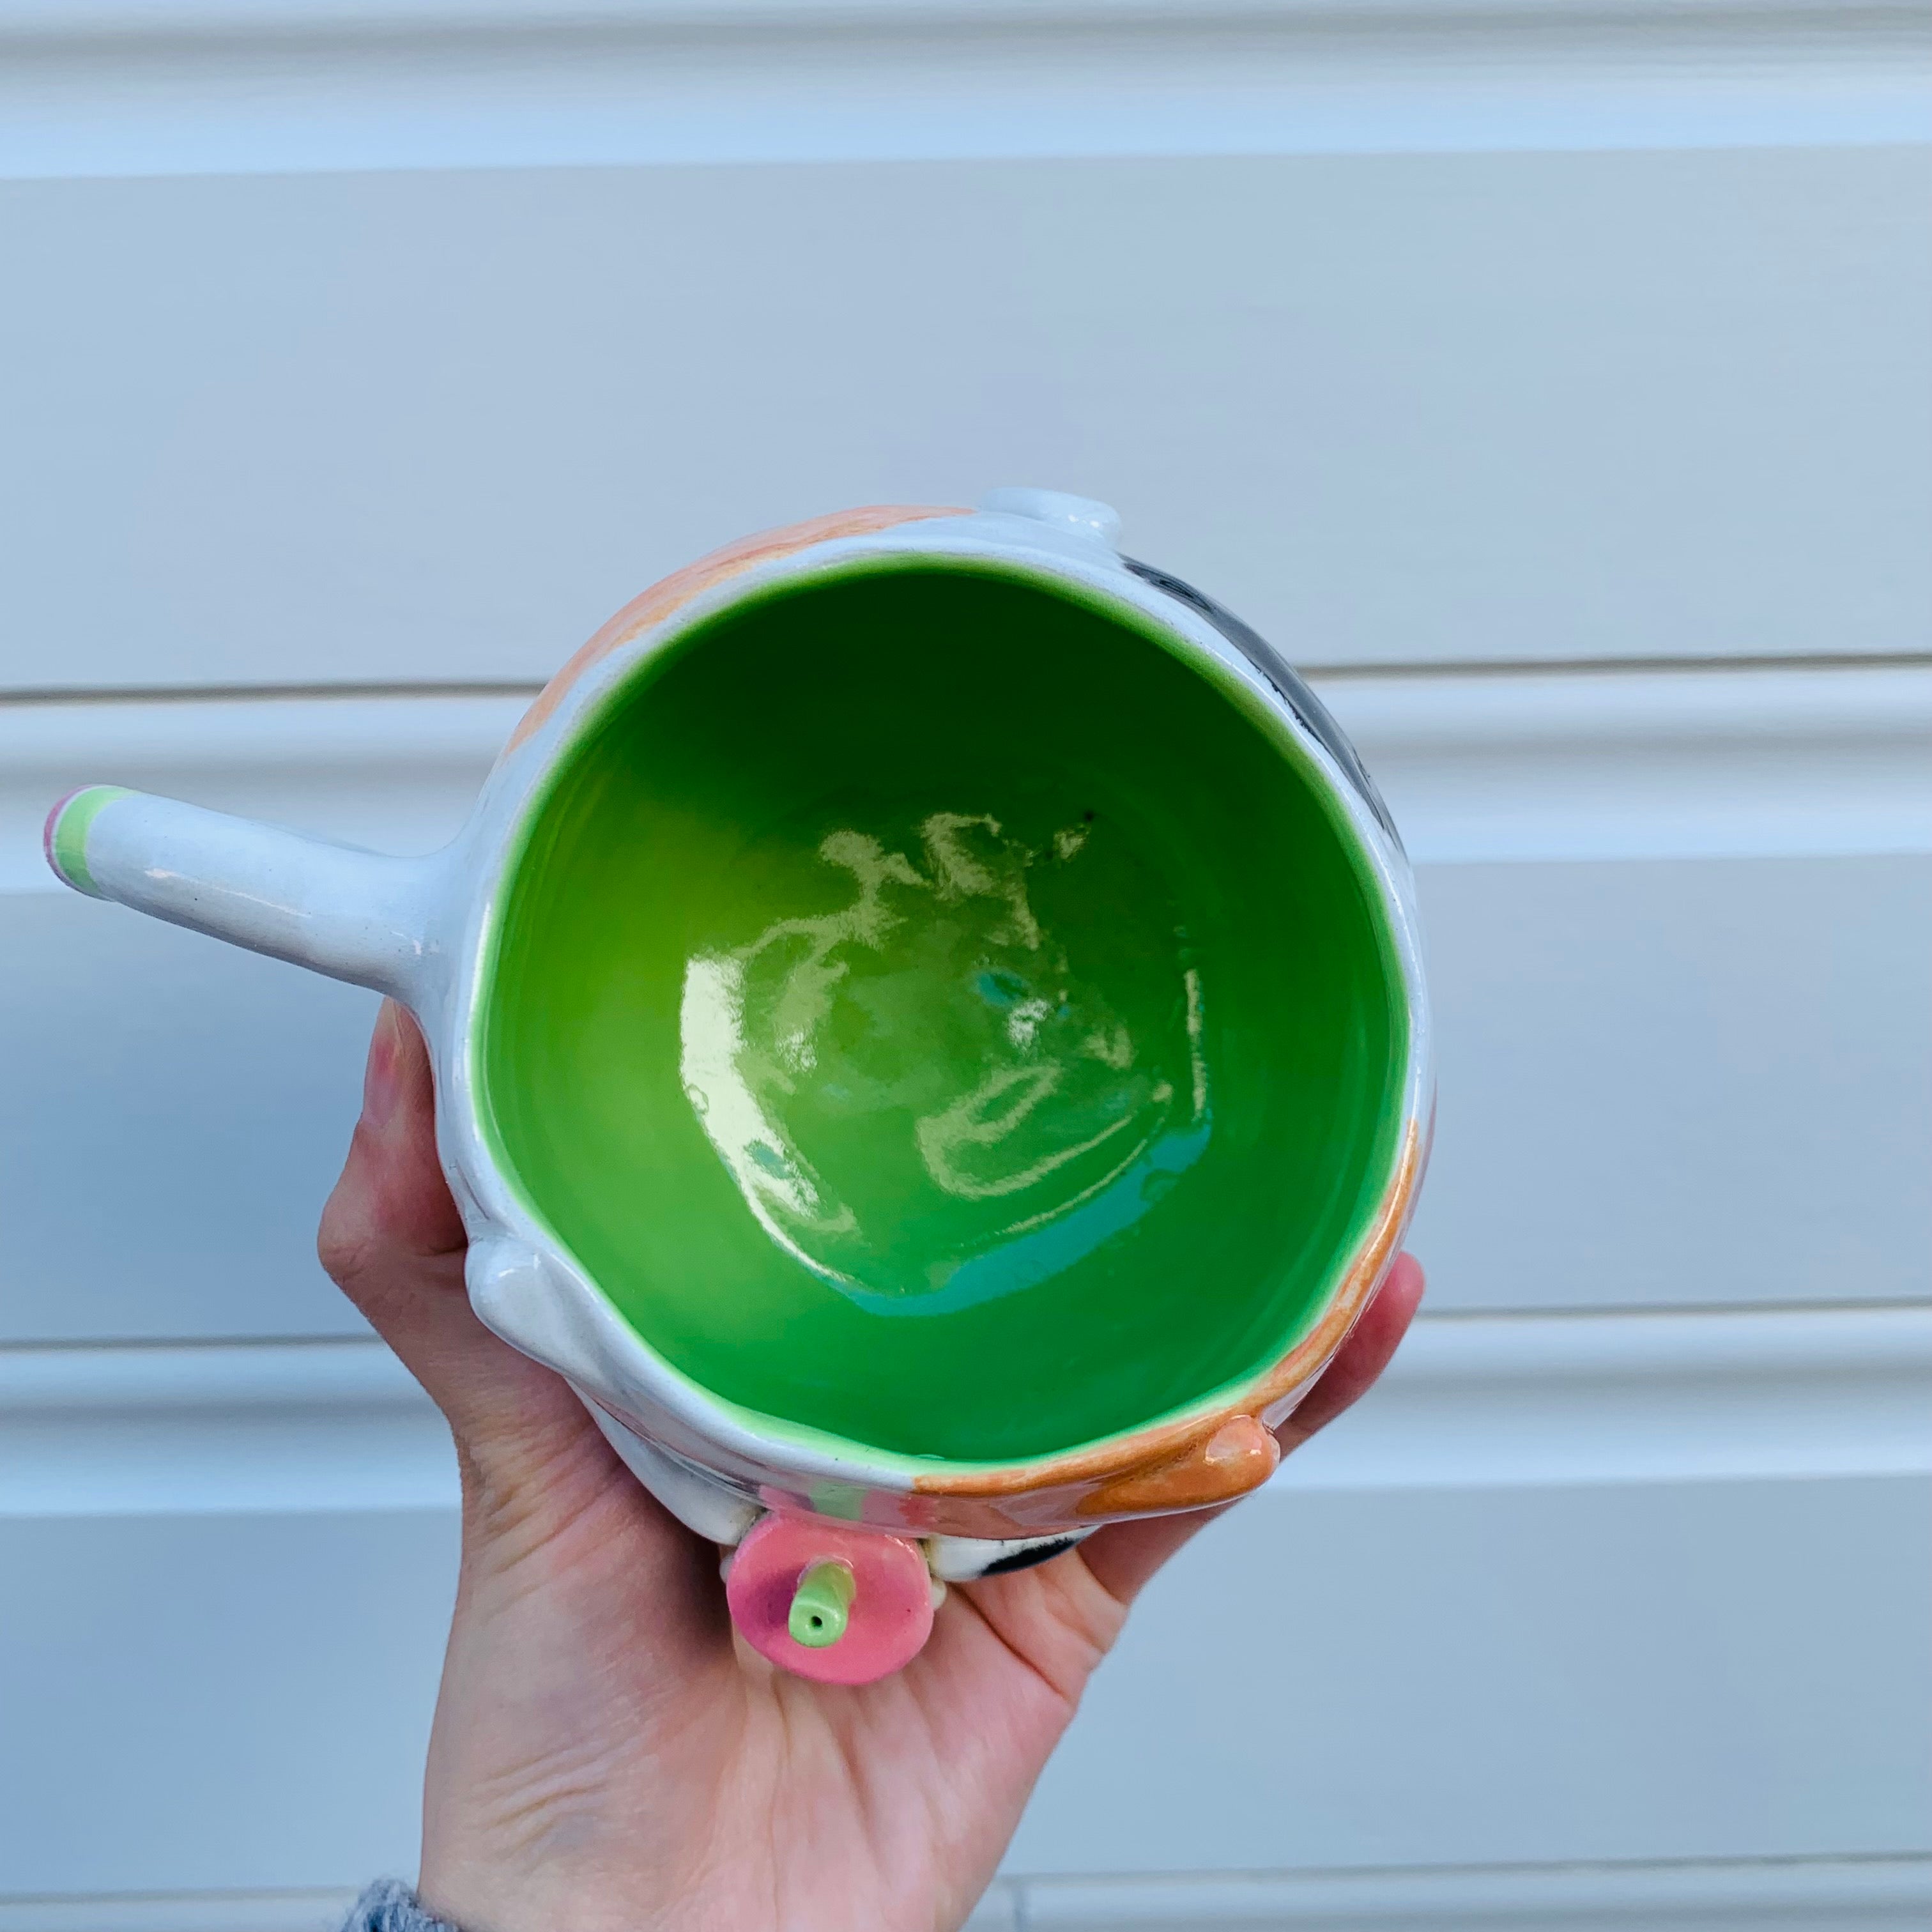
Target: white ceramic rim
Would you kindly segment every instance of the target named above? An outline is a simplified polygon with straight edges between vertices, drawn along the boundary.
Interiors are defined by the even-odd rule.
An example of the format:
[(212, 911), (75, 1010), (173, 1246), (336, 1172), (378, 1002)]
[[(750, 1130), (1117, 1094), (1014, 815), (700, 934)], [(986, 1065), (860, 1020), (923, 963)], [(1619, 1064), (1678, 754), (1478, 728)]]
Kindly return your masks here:
[[(1009, 1462), (961, 1462), (881, 1451), (740, 1407), (676, 1370), (631, 1327), (500, 1166), (481, 1115), (476, 1062), (478, 1011), (490, 943), (526, 820), (561, 754), (642, 664), (730, 606), (779, 587), (838, 575), (882, 561), (944, 560), (1076, 591), (1085, 601), (1119, 606), (1178, 643), (1181, 661), (1238, 686), (1315, 768), (1354, 836), (1380, 892), (1407, 1002), (1407, 1064), (1380, 1202), (1402, 1182), (1406, 1146), (1426, 1156), (1432, 1105), (1432, 1034), (1424, 980), (1420, 925), (1408, 862), (1348, 773), (1262, 674), (1202, 615), (1130, 572), (1110, 548), (1018, 517), (982, 513), (914, 520), (866, 535), (832, 538), (750, 566), (699, 593), (585, 671), (533, 733), (508, 754), (484, 784), (470, 823), (447, 854), (443, 908), (456, 928), (428, 934), (426, 983), (411, 989), (437, 1060), (440, 1148), (472, 1240), (470, 1282), (479, 1315), (514, 1345), (566, 1376), (586, 1397), (702, 1472), (756, 1486), (778, 1471), (805, 1484), (824, 1514), (848, 1514), (866, 1490), (910, 1493), (915, 1477), (1045, 1468), (1147, 1432), (1223, 1412), (1258, 1375), (1220, 1387), (1178, 1408), (1094, 1441)], [(1382, 1223), (1379, 1210), (1366, 1216), (1358, 1242), (1334, 1263), (1329, 1284), (1300, 1329), (1282, 1340), (1282, 1356), (1323, 1318)]]

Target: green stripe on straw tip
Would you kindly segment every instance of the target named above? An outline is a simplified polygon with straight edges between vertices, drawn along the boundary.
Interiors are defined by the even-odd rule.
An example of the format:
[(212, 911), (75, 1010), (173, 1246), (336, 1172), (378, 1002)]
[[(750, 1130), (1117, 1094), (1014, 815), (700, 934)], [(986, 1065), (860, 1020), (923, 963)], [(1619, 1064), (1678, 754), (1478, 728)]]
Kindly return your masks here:
[(97, 898), (104, 896), (94, 880), (86, 860), (87, 837), (95, 818), (106, 806), (130, 794), (127, 788), (96, 784), (74, 792), (61, 805), (47, 833), (46, 852), (57, 874), (78, 891)]

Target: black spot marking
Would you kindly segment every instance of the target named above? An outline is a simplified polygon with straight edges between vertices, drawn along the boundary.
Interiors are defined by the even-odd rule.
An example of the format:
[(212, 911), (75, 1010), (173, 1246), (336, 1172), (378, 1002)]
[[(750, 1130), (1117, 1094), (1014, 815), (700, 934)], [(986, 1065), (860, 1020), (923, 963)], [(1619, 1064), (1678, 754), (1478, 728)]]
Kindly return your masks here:
[(1384, 800), (1346, 734), (1304, 679), (1289, 665), (1280, 652), (1247, 625), (1187, 583), (1153, 566), (1123, 556), (1122, 563), (1132, 574), (1199, 614), (1240, 652), (1312, 735), (1323, 745), (1400, 850), (1402, 842)]
[(1070, 1549), (1083, 1539), (1078, 1536), (1067, 1536), (998, 1558), (980, 1574), (983, 1576), (1010, 1574), (1030, 1568), (1049, 1560)]

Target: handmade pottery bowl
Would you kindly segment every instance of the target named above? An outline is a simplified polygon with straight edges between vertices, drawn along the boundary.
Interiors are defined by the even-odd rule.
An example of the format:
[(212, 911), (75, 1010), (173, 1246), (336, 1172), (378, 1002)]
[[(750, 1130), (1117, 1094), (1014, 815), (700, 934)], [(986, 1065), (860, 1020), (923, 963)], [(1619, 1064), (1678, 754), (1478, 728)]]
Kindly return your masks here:
[(427, 858), (381, 857), (111, 787), (74, 794), (49, 819), (50, 861), (77, 889), (392, 994), (418, 1016), (435, 1067), (440, 1154), (470, 1233), (469, 1292), (494, 1330), (568, 1378), (636, 1475), (694, 1530), (730, 1546), (734, 1615), (764, 1654), (814, 1676), (862, 1682), (905, 1660), (930, 1624), (933, 1585), (1040, 1558), (1106, 1520), (1224, 1502), (1272, 1472), (1277, 1426), (1337, 1347), (1394, 1258), (1424, 1162), (1431, 1099), (1428, 1025), (1408, 868), (1386, 811), (1344, 737), (1304, 683), (1252, 632), (1184, 584), (1119, 556), (1103, 506), (1040, 491), (1002, 491), (979, 510), (861, 509), (748, 540), (674, 575), (614, 617), (537, 700), (450, 847)]

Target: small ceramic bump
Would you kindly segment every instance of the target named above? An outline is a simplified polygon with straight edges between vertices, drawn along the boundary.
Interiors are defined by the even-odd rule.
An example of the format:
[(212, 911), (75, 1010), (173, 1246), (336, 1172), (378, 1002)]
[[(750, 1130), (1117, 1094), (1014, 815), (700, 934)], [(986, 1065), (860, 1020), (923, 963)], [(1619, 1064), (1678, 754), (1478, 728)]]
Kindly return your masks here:
[(1268, 1479), (1279, 1464), (1281, 1450), (1275, 1438), (1252, 1416), (1239, 1414), (1228, 1418), (1178, 1455), (1145, 1469), (1128, 1472), (1102, 1486), (1082, 1506), (1088, 1514), (1142, 1513), (1205, 1507), (1246, 1493)]
[(1116, 510), (1106, 503), (1064, 493), (1035, 488), (1008, 487), (994, 490), (983, 497), (979, 506), (982, 512), (1027, 518), (1093, 538), (1111, 548), (1117, 547), (1121, 520)]
[(473, 1308), (485, 1322), (499, 1332), (531, 1313), (545, 1310), (548, 1300), (543, 1259), (535, 1251), (514, 1240), (473, 1241), (468, 1249), (465, 1266), (466, 1283)]

